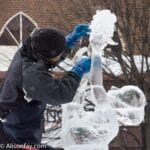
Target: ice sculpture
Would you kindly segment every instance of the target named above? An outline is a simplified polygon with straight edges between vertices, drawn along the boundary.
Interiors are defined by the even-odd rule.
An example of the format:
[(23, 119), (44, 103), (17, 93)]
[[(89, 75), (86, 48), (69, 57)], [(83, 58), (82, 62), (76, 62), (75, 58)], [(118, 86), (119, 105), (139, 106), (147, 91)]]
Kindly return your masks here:
[(91, 57), (92, 57), (91, 71), (89, 75), (91, 95), (90, 93), (91, 100), (95, 105), (95, 111), (91, 112), (87, 112), (83, 109), (86, 85), (86, 81), (85, 84), (81, 85), (81, 87), (74, 99), (74, 102), (67, 104), (63, 105), (62, 128), (62, 140), (65, 150), (76, 150), (74, 149), (83, 150), (108, 150), (108, 145), (111, 141), (117, 134), (119, 129), (119, 124), (116, 118), (116, 114), (109, 102), (107, 94), (104, 88), (102, 83), (103, 79), (102, 78), (101, 59), (101, 55), (105, 46), (108, 44), (117, 44), (111, 40), (114, 29), (114, 25), (116, 21), (116, 16), (108, 10), (104, 10), (102, 11), (97, 11), (96, 15), (94, 16), (90, 26), (92, 31), (90, 37), (90, 45), (92, 49)]
[[(107, 93), (103, 86), (103, 81), (101, 65), (101, 57), (103, 53), (103, 50), (107, 44), (113, 45), (116, 44), (112, 39), (113, 34), (116, 20), (116, 16), (108, 10), (104, 10), (100, 11), (97, 11), (95, 16), (94, 16), (90, 26), (92, 31), (90, 35), (90, 46), (92, 50), (91, 53), (92, 61), (90, 74), (83, 77), (81, 84), (76, 94), (72, 103), (66, 104), (62, 106), (63, 110), (62, 121), (62, 140), (63, 146), (65, 150), (108, 150), (108, 145), (111, 141), (117, 134), (119, 129), (119, 125), (139, 125), (143, 121), (144, 117), (144, 110), (146, 103), (145, 95), (138, 87), (129, 85), (121, 88), (112, 87)], [(85, 98), (86, 98), (95, 104), (95, 110), (93, 111), (86, 112), (83, 107), (84, 106)], [(77, 59), (83, 54), (82, 50), (78, 52), (76, 59)], [(90, 85), (86, 84), (90, 81)], [(84, 48), (84, 53), (86, 50)]]
[(124, 125), (132, 126), (139, 125), (144, 119), (144, 110), (146, 103), (146, 99), (144, 93), (136, 86), (126, 85), (128, 86), (123, 86), (123, 87), (119, 89), (112, 87), (112, 89), (108, 91), (108, 96), (110, 100), (110, 102), (115, 111), (116, 111), (117, 115), (117, 119), (119, 122), (121, 127), (121, 125)]

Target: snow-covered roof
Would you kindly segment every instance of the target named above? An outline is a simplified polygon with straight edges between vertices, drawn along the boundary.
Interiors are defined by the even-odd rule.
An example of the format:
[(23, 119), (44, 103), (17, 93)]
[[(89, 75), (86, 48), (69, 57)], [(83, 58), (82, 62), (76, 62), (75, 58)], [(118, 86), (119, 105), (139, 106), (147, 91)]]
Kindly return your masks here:
[(14, 55), (16, 52), (18, 47), (16, 46), (0, 46), (0, 71), (6, 71), (8, 68)]

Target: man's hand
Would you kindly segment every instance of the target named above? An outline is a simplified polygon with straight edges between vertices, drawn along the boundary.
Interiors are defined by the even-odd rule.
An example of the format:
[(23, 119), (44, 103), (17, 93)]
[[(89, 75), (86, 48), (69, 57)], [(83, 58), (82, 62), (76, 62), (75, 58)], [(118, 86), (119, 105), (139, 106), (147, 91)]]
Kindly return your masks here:
[(66, 36), (66, 39), (67, 45), (70, 49), (71, 48), (74, 46), (75, 46), (76, 43), (83, 37), (87, 36), (91, 31), (91, 28), (90, 30), (89, 25), (85, 24), (80, 24), (76, 25), (73, 31), (74, 32), (72, 32)]
[(83, 57), (85, 58), (81, 58), (75, 65), (72, 69), (71, 72), (74, 72), (76, 74), (81, 78), (82, 78), (82, 76), (86, 73), (90, 72), (91, 66), (91, 58), (89, 57)]

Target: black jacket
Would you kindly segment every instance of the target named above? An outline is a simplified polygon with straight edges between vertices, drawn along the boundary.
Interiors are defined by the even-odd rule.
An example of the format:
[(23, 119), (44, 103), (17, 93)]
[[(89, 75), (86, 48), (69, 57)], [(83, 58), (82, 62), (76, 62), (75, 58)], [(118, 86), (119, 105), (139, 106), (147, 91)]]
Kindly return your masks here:
[(74, 95), (79, 85), (80, 79), (73, 72), (69, 72), (61, 79), (55, 79), (51, 77), (48, 73), (48, 68), (40, 61), (33, 61), (30, 59), (21, 55), (21, 48), (15, 55), (7, 73), (5, 81), (1, 90), (0, 97), (0, 117), (7, 121), (0, 121), (2, 125), (5, 135), (9, 138), (11, 142), (20, 144), (24, 143), (33, 144), (40, 144), (41, 140), (43, 125), (43, 114), (47, 103), (54, 105), (66, 103), (72, 101)]

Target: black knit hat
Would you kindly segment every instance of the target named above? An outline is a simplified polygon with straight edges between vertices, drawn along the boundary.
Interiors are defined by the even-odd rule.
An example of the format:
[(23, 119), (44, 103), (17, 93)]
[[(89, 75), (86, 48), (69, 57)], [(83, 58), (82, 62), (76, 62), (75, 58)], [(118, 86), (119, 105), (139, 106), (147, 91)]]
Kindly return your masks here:
[(65, 38), (64, 34), (56, 28), (52, 27), (48, 28), (44, 28), (38, 29), (33, 32), (31, 36), (31, 46), (34, 52), (37, 53), (38, 53), (46, 58), (53, 58), (57, 56), (62, 53), (65, 49), (66, 45)]

